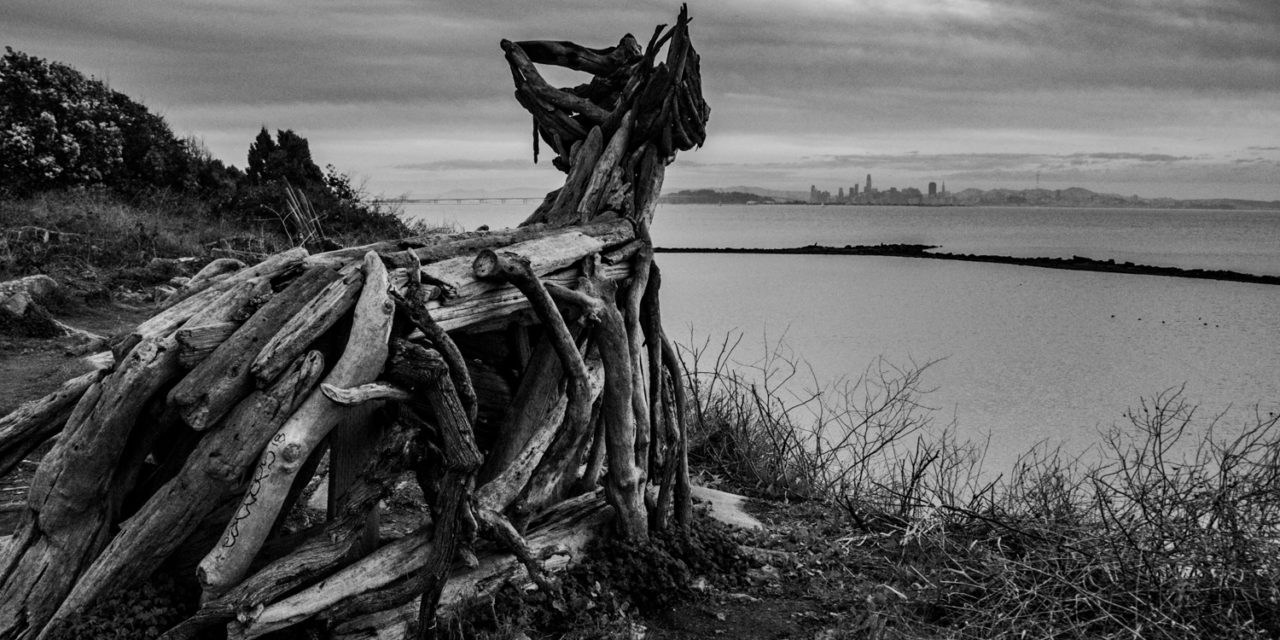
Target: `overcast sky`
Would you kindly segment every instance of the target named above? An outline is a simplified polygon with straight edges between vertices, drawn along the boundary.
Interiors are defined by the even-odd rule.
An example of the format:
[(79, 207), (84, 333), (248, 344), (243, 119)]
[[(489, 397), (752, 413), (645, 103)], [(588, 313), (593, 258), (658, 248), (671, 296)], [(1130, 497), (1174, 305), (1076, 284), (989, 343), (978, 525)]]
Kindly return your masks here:
[[(1280, 0), (705, 0), (690, 2), (692, 39), (700, 52), (711, 119), (706, 147), (682, 155), (668, 172), (667, 189), (746, 185), (793, 190), (846, 188), (872, 173), (878, 186), (921, 186), (929, 180), (945, 181), (949, 190), (998, 187), (1077, 186), (1124, 195), (1280, 199)], [(347, 2), (5, 0), (0, 6), (0, 44), (77, 67), (163, 114), (179, 135), (196, 135), (222, 160), (244, 167), (247, 147), (260, 127), (292, 129), (309, 139), (316, 160), (368, 181), (370, 190), (388, 195), (496, 192), (538, 194), (561, 185), (562, 177), (549, 163), (531, 164), (529, 119), (516, 103), (498, 39), (568, 39), (590, 46), (609, 46), (629, 31), (644, 43), (655, 24), (673, 21), (679, 4), (671, 1), (498, 1), (351, 0)], [(547, 74), (558, 84), (577, 83), (576, 73)]]

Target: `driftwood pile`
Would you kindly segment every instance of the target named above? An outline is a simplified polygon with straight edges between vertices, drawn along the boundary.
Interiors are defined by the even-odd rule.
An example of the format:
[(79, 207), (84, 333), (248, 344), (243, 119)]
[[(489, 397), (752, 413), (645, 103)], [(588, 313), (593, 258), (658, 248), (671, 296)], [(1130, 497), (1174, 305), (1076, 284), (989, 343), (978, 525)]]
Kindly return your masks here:
[[(203, 593), (201, 609), (164, 637), (189, 638), (215, 625), (225, 625), (231, 637), (250, 638), (318, 617), (336, 637), (356, 637), (417, 621), (420, 636), (432, 635), (437, 606), (489, 588), (519, 573), (547, 588), (550, 572), (593, 526), (610, 519), (620, 535), (637, 539), (690, 515), (680, 366), (663, 331), (649, 229), (667, 163), (704, 140), (708, 108), (701, 95), (698, 57), (689, 40), (685, 10), (673, 28), (659, 27), (643, 50), (630, 34), (614, 47), (597, 51), (566, 42), (502, 42), (520, 103), (533, 114), (535, 160), (542, 142), (567, 180), (517, 229), (413, 238), (310, 255), (299, 247), (244, 268), (216, 261), (177, 294), (180, 298), (116, 345), (112, 366), (76, 379), (0, 421), (0, 459), (6, 472), (35, 445), (60, 435), (35, 474), (21, 524), (0, 550), (0, 638), (37, 638), (112, 591), (140, 582), (162, 567), (194, 570)], [(403, 472), (414, 471), (431, 511), (431, 524), (392, 542), (378, 540), (378, 504)], [(281, 524), (328, 451), (329, 520), (293, 536), (280, 536)], [(534, 64), (558, 65), (592, 74), (590, 83), (569, 89), (552, 88)], [(494, 542), (520, 562), (475, 555)], [(468, 568), (450, 573), (459, 558)]]

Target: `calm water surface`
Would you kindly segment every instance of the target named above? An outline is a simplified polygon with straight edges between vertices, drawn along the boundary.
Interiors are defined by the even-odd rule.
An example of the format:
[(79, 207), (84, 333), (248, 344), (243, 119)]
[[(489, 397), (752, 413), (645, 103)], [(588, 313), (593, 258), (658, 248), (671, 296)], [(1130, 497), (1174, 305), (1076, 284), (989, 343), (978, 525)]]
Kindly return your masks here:
[[(1175, 278), (1051, 270), (1016, 266), (873, 257), (660, 254), (664, 271), (663, 308), (668, 328), (680, 342), (715, 340), (734, 329), (745, 334), (738, 360), (748, 364), (779, 336), (825, 380), (856, 376), (881, 356), (898, 365), (942, 359), (929, 370), (925, 383), (938, 389), (925, 398), (943, 424), (954, 418), (963, 436), (992, 439), (988, 468), (1001, 468), (1042, 440), (1082, 451), (1095, 441), (1098, 429), (1124, 422), (1122, 414), (1142, 397), (1184, 385), (1186, 398), (1202, 405), (1202, 416), (1224, 412), (1227, 423), (1245, 423), (1260, 403), (1264, 412), (1280, 410), (1280, 287)], [(1162, 265), (1280, 274), (1280, 214), (1273, 212), (964, 208), (757, 206), (683, 206), (660, 208), (654, 228), (655, 242), (662, 246), (788, 247), (816, 243), (833, 245), (907, 242), (938, 245), (950, 252), (1062, 257), (1076, 255)], [(516, 225), (533, 205), (461, 206), (420, 209), (426, 219), (451, 221), (464, 228)]]

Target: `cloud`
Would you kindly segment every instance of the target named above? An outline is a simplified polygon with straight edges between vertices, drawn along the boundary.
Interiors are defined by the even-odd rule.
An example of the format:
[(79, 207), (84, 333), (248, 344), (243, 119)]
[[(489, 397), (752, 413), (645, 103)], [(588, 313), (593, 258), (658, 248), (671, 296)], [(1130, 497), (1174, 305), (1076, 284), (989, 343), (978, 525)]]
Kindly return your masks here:
[(1188, 156), (1173, 156), (1165, 154), (1147, 154), (1112, 152), (1105, 153), (1077, 154), (1071, 157), (1086, 157), (1091, 159), (1106, 160), (1129, 160), (1141, 162), (1159, 162), (1164, 163), (1182, 161), (1192, 159)]
[(396, 169), (431, 171), (454, 170), (492, 171), (502, 171), (526, 169), (534, 164), (528, 159), (478, 160), (458, 158), (430, 162), (396, 165)]
[[(943, 159), (956, 171), (1079, 169), (1173, 165), (1193, 167), (1202, 153), (1235, 167), (1235, 151), (1257, 143), (1259, 132), (1280, 131), (1280, 38), (1280, 14), (1273, 0), (802, 0), (782, 5), (773, 0), (703, 0), (691, 7), (707, 96), (713, 110), (706, 149), (683, 156), (671, 179), (705, 174), (739, 184), (773, 166), (772, 180), (806, 181), (807, 171), (851, 168), (860, 154), (907, 172), (931, 171)], [(422, 172), (473, 171), (493, 177), (528, 152), (528, 118), (513, 100), (510, 74), (498, 48), (498, 39), (568, 39), (592, 46), (610, 46), (626, 31), (646, 42), (655, 23), (673, 19), (679, 0), (549, 0), (545, 2), (378, 0), (357, 3), (224, 0), (116, 1), (107, 9), (68, 0), (6, 0), (0, 11), (0, 40), (34, 55), (63, 61), (98, 76), (164, 114), (177, 131), (203, 137), (218, 156), (239, 163), (257, 127), (292, 128), (309, 138), (319, 157), (353, 173), (408, 182)], [(562, 71), (547, 74), (557, 84), (579, 83), (581, 75)]]

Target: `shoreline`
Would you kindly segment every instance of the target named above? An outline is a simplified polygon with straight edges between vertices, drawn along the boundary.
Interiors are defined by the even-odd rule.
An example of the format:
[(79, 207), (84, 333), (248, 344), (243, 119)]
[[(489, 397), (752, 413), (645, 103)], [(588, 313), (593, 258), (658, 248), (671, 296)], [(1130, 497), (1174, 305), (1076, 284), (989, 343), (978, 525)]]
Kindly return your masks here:
[(1225, 270), (1189, 269), (1100, 260), (1079, 256), (1068, 258), (1031, 257), (1027, 258), (993, 255), (944, 253), (931, 253), (938, 246), (913, 244), (851, 245), (835, 247), (815, 244), (801, 247), (783, 248), (687, 248), (655, 247), (655, 253), (762, 254), (785, 255), (834, 255), (900, 257), (979, 262), (1068, 270), (1205, 279), (1256, 284), (1280, 285), (1280, 276), (1260, 275)]

